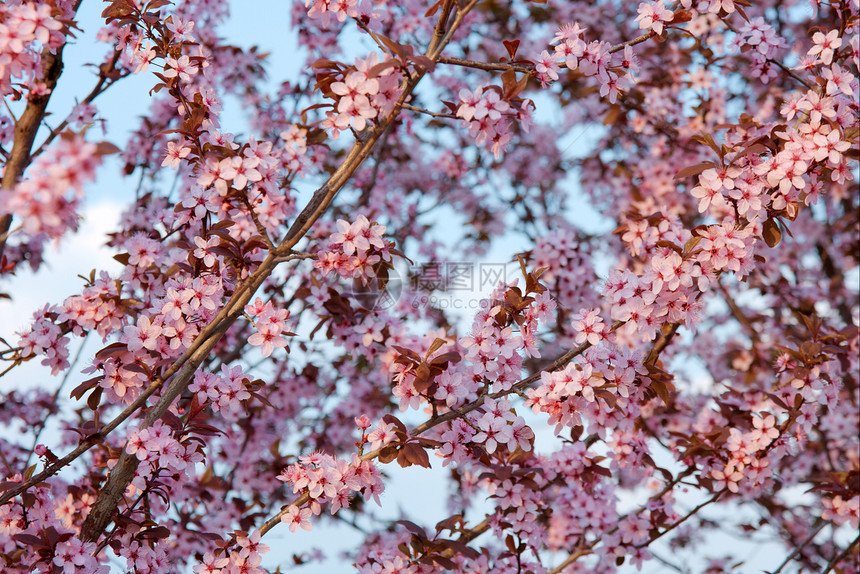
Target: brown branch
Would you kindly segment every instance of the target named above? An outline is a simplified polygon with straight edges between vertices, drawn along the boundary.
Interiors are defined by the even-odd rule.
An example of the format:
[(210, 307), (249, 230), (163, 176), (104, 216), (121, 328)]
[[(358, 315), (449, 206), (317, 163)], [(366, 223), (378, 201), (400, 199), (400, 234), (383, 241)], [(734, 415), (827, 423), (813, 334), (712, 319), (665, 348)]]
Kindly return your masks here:
[(657, 35), (653, 32), (649, 31), (637, 37), (625, 42), (616, 45), (610, 48), (608, 52), (611, 54), (618, 52), (622, 50), (627, 46), (632, 46), (637, 45), (646, 41)]
[(454, 65), (487, 71), (506, 71), (511, 70), (523, 73), (530, 74), (534, 73), (534, 67), (529, 65), (515, 64), (508, 62), (488, 63), (455, 57), (442, 57), (437, 61), (442, 64)]
[(264, 226), (259, 219), (258, 215), (251, 203), (246, 190), (246, 193), (242, 196), (242, 200), (248, 210), (248, 212), (259, 234), (264, 240), (270, 251), (274, 251), (275, 246)]
[(647, 542), (637, 545), (640, 548), (646, 547), (655, 541), (676, 528), (685, 522), (703, 508), (718, 500), (725, 491), (726, 490), (721, 490), (713, 495), (712, 497), (696, 506), (686, 515), (653, 537)]
[(776, 570), (775, 570), (770, 574), (779, 574), (784, 568), (787, 565), (819, 534), (822, 529), (826, 527), (829, 523), (825, 521), (821, 521), (821, 523), (808, 537), (808, 538), (794, 548), (793, 552), (789, 554)]
[(454, 114), (448, 113), (441, 113), (433, 112), (416, 106), (408, 105), (408, 104), (403, 106), (405, 109), (413, 111), (436, 118), (459, 119)]
[(828, 574), (844, 559), (848, 557), (854, 547), (860, 543), (860, 534), (851, 544), (847, 547), (839, 554), (832, 559), (828, 564), (826, 568), (821, 574)]
[(660, 355), (668, 346), (670, 344), (680, 325), (679, 323), (673, 323), (671, 324), (667, 324), (662, 327), (659, 337), (655, 341), (644, 362), (647, 365), (655, 365)]

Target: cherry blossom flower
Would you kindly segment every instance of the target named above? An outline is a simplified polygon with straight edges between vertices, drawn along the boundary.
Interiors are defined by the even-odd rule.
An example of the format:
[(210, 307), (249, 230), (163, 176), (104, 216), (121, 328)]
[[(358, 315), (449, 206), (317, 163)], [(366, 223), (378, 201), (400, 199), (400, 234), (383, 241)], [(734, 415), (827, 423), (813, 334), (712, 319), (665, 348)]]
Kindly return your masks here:
[(674, 15), (672, 11), (667, 9), (662, 0), (657, 0), (656, 2), (648, 3), (640, 3), (638, 9), (638, 15), (635, 21), (639, 23), (640, 29), (649, 29), (658, 34), (662, 34), (663, 30), (663, 24), (672, 20)]

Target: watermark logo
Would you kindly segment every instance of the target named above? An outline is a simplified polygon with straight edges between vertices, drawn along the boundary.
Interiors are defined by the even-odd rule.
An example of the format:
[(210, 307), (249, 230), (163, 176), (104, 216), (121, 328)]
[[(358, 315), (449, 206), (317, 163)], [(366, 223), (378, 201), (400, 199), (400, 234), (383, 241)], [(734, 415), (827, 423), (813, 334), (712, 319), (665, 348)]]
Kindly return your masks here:
[(452, 293), (457, 292), (476, 292), (487, 293), (497, 287), (500, 282), (504, 282), (506, 277), (506, 264), (502, 263), (470, 262), (438, 262), (419, 265), (418, 272), (411, 277), (411, 286), (413, 290), (430, 292), (437, 291)]
[(410, 287), (413, 294), (410, 305), (414, 308), (428, 307), (441, 310), (450, 310), (477, 311), (487, 305), (486, 296), (500, 284), (506, 281), (506, 273), (507, 267), (506, 263), (452, 261), (421, 264), (410, 278)]
[(476, 311), (486, 304), (484, 300), (491, 291), (506, 281), (507, 264), (503, 263), (461, 262), (424, 263), (412, 268), (412, 272), (391, 268), (387, 270), (387, 280), (374, 279), (363, 283), (358, 279), (344, 287), (343, 296), (353, 301), (358, 307), (369, 310), (385, 310), (394, 308), (404, 295), (408, 296), (407, 303), (416, 309), (428, 307), (443, 310), (467, 310)]
[(403, 293), (404, 283), (396, 268), (388, 268), (387, 273), (387, 279), (374, 278), (363, 284), (360, 280), (356, 279), (345, 289), (343, 295), (353, 300), (361, 307), (368, 310), (386, 310), (395, 306)]

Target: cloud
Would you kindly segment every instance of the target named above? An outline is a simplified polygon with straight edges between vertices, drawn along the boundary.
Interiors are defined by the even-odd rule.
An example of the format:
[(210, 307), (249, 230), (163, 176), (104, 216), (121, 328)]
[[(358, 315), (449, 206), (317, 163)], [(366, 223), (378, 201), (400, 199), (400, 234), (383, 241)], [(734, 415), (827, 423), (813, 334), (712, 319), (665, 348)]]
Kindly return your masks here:
[[(12, 300), (0, 299), (0, 315), (3, 319), (0, 329), (0, 335), (13, 346), (17, 340), (15, 332), (25, 328), (29, 325), (33, 312), (48, 303), (55, 304), (60, 303), (67, 297), (81, 291), (84, 281), (78, 275), (88, 276), (91, 269), (104, 270), (116, 275), (121, 269), (120, 264), (112, 259), (113, 251), (104, 245), (107, 239), (106, 234), (116, 229), (121, 211), (120, 204), (103, 200), (85, 208), (79, 231), (66, 237), (57, 247), (48, 246), (45, 253), (45, 262), (39, 271), (34, 273), (27, 268), (22, 269), (12, 278), (4, 281), (3, 290), (11, 295)], [(48, 382), (50, 372), (35, 361), (31, 361), (12, 370), (4, 379), (19, 387), (40, 381)], [(73, 339), (71, 351), (75, 353), (78, 343)]]

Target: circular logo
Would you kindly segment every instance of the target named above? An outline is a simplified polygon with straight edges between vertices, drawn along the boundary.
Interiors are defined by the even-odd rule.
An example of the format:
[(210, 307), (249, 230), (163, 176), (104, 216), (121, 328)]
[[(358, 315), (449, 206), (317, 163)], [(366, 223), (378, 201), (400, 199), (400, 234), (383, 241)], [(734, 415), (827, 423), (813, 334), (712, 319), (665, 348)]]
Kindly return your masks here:
[(353, 280), (352, 284), (344, 291), (344, 296), (349, 298), (358, 303), (360, 307), (369, 310), (385, 310), (395, 306), (403, 291), (403, 282), (400, 274), (395, 267), (381, 271), (378, 277), (369, 280), (365, 283), (358, 279)]

